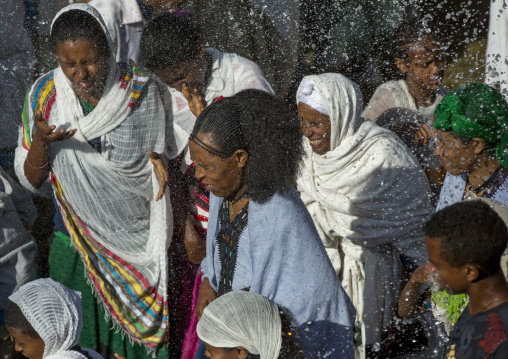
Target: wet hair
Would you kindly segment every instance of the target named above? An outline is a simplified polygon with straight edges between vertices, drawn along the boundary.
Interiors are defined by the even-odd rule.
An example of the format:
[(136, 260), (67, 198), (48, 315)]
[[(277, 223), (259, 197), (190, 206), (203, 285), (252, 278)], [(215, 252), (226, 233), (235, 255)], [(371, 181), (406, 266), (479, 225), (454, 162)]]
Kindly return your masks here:
[(141, 39), (140, 48), (141, 61), (143, 65), (152, 71), (156, 71), (171, 68), (178, 64), (183, 64), (199, 56), (201, 48), (201, 40), (199, 32), (193, 21), (188, 17), (169, 13), (156, 18), (148, 23), (144, 29)]
[(9, 327), (18, 331), (23, 334), (27, 335), (35, 339), (39, 339), (40, 337), (39, 335), (32, 326), (26, 318), (21, 310), (18, 305), (11, 301), (9, 301), (5, 309), (4, 324)]
[[(278, 359), (305, 359), (305, 356), (303, 352), (303, 348), (296, 323), (290, 311), (283, 307), (279, 306), (279, 311), (281, 322), (281, 347)], [(251, 359), (260, 359), (259, 355), (250, 354), (248, 358)], [(228, 351), (236, 350), (236, 348), (222, 348)]]
[(50, 46), (54, 54), (55, 53), (58, 45), (67, 41), (74, 41), (81, 40), (92, 41), (97, 47), (102, 54), (109, 56), (110, 49), (106, 35), (99, 21), (93, 16), (85, 11), (77, 10), (71, 10), (60, 15), (53, 25), (52, 28), (50, 38)]
[(493, 274), (500, 270), (500, 261), (508, 242), (508, 231), (506, 225), (496, 212), (487, 204), (479, 200), (458, 202), (435, 213), (423, 227), (424, 232), (427, 237), (441, 239), (441, 257), (454, 267), (459, 267), (469, 264), (476, 264), (489, 275)]
[(394, 32), (392, 39), (392, 54), (393, 58), (406, 59), (409, 55), (409, 51), (411, 46), (422, 40), (426, 36), (431, 36), (437, 40), (439, 40), (439, 34), (434, 30), (439, 28), (417, 17), (413, 17), (405, 20), (400, 24)]
[[(260, 202), (266, 201), (274, 194), (284, 189), (287, 183), (295, 180), (299, 172), (304, 154), (303, 140), (297, 117), (292, 115), (286, 107), (272, 95), (260, 90), (245, 90), (232, 97), (222, 99), (208, 106), (197, 119), (190, 139), (214, 155), (224, 158), (231, 156), (235, 151), (242, 149), (249, 153), (243, 176), (243, 182), (247, 187), (252, 200)], [(211, 134), (212, 148), (203, 143), (195, 136), (199, 134)]]

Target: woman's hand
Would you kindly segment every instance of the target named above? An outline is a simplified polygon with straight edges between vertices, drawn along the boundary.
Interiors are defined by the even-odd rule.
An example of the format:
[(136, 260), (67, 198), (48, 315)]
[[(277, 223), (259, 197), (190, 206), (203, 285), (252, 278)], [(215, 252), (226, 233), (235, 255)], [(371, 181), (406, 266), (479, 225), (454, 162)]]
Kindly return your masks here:
[(166, 188), (169, 182), (169, 173), (167, 164), (164, 160), (163, 156), (153, 151), (149, 151), (148, 155), (153, 166), (159, 183), (159, 189), (158, 193), (156, 197), (156, 201), (160, 200), (164, 196)]
[(114, 354), (115, 358), (120, 359), (126, 359), (126, 358), (117, 353)]
[(24, 164), (24, 171), (27, 179), (35, 188), (39, 188), (47, 178), (49, 171), (49, 148), (51, 143), (57, 141), (63, 141), (72, 137), (77, 131), (75, 128), (68, 131), (61, 129), (55, 132), (56, 127), (55, 125), (49, 126), (43, 117), (41, 112), (38, 112), (35, 121), (35, 131), (33, 135), (31, 146)]
[(422, 124), (418, 130), (416, 132), (414, 136), (415, 141), (418, 145), (423, 146), (427, 144), (428, 140), (434, 137), (434, 130), (430, 128), (426, 125)]
[(422, 284), (434, 282), (432, 278), (435, 274), (435, 269), (433, 265), (429, 262), (422, 266), (416, 269), (413, 273), (410, 279), (410, 281), (412, 281), (416, 283), (421, 285)]
[(199, 294), (195, 313), (199, 320), (200, 319), (206, 306), (216, 299), (217, 295), (211, 286), (209, 282), (208, 278), (205, 278), (201, 286)]
[(36, 116), (35, 124), (36, 130), (33, 136), (32, 145), (37, 142), (48, 145), (52, 142), (66, 140), (72, 137), (77, 131), (77, 129), (72, 129), (68, 131), (61, 129), (55, 132), (52, 132), (56, 129), (56, 125), (49, 126), (47, 122), (43, 117), (42, 113), (38, 112)]
[(188, 102), (191, 112), (197, 117), (203, 112), (207, 105), (202, 92), (202, 89), (197, 88), (193, 88), (186, 84), (185, 83), (182, 89), (182, 93)]

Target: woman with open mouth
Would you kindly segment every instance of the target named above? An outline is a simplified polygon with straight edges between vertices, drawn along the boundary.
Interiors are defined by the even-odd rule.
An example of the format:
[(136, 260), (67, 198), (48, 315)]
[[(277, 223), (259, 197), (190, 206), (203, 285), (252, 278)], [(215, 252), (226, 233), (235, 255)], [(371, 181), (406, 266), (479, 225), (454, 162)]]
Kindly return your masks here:
[(49, 259), (50, 277), (72, 289), (82, 292), (83, 306), (83, 330), (79, 344), (97, 351), (109, 358), (116, 352), (130, 359), (153, 357), (149, 352), (167, 357), (168, 349), (163, 344), (167, 335), (169, 320), (167, 292), (167, 252), (172, 234), (172, 213), (168, 196), (158, 192), (160, 187), (149, 157), (149, 152), (165, 153), (172, 159), (184, 148), (186, 139), (176, 143), (170, 116), (158, 85), (149, 73), (135, 66), (115, 63), (113, 43), (97, 10), (87, 4), (75, 4), (62, 9), (53, 20), (50, 40), (58, 65), (56, 69), (40, 77), (29, 91), (23, 112), (21, 134), (16, 154), (16, 172), (23, 186), (35, 193), (50, 189), (48, 196), (53, 194), (58, 208)]

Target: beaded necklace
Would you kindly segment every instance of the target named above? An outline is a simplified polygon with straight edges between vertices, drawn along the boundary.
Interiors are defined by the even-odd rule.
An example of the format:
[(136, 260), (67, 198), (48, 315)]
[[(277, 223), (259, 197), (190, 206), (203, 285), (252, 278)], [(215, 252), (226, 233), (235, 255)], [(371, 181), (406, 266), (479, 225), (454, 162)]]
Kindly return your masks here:
[(221, 264), (220, 277), (218, 288), (218, 297), (231, 291), (237, 259), (238, 245), (239, 239), (248, 222), (248, 203), (243, 207), (234, 219), (230, 221), (229, 201), (225, 199), (222, 204), (219, 214), (220, 229), (217, 234), (216, 239), (218, 244), (220, 264)]

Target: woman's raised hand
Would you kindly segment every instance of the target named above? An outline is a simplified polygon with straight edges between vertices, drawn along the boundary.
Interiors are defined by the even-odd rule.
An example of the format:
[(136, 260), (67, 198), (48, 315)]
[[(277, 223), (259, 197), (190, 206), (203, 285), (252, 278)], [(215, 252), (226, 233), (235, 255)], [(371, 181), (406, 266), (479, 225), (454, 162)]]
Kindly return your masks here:
[(202, 92), (202, 89), (198, 88), (194, 88), (184, 83), (182, 90), (184, 96), (188, 102), (191, 111), (196, 117), (200, 117), (199, 116), (206, 107), (206, 101), (204, 100), (204, 96)]
[(41, 141), (42, 144), (48, 144), (52, 142), (66, 140), (72, 137), (77, 131), (77, 129), (72, 129), (68, 131), (61, 129), (55, 132), (56, 126), (54, 125), (49, 126), (47, 122), (43, 117), (42, 113), (38, 112), (36, 116), (35, 124), (36, 130), (33, 136), (33, 141)]
[(429, 139), (434, 137), (434, 130), (423, 123), (414, 135), (415, 142), (421, 146), (425, 146)]
[(63, 141), (72, 137), (77, 131), (75, 128), (68, 131), (61, 129), (55, 132), (56, 126), (49, 126), (43, 117), (41, 112), (38, 112), (35, 121), (35, 131), (33, 135), (31, 146), (26, 158), (24, 165), (24, 171), (27, 179), (35, 188), (39, 188), (47, 179), (49, 171), (49, 151), (50, 143), (57, 141)]

